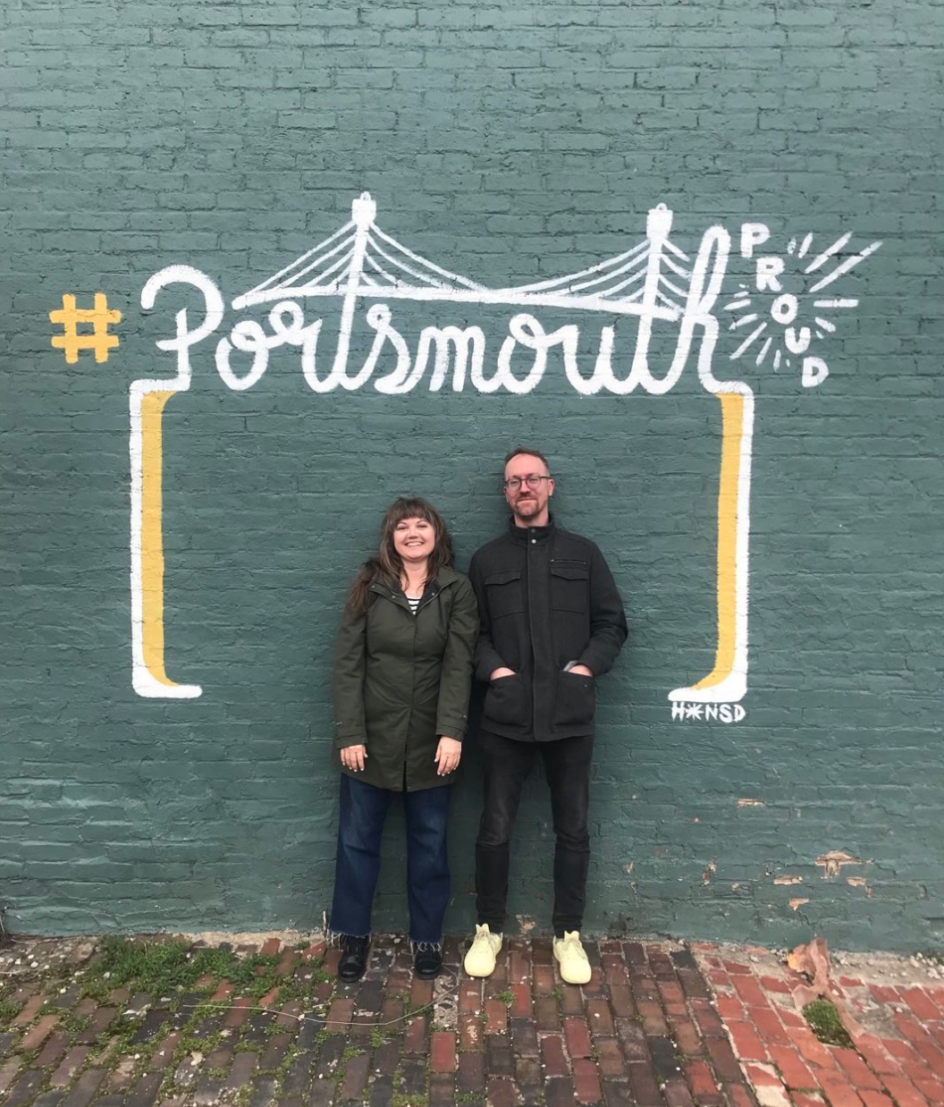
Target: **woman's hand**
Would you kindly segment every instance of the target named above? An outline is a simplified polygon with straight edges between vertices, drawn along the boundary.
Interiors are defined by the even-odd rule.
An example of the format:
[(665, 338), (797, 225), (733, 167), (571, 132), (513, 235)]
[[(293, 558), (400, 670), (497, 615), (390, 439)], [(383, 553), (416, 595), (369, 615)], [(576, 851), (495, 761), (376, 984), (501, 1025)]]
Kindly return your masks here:
[(363, 744), (346, 747), (340, 750), (340, 756), (342, 765), (348, 769), (357, 772), (362, 772), (365, 767), (365, 761), (367, 758), (367, 747)]
[(462, 747), (461, 742), (449, 737), (441, 736), (434, 759), (438, 765), (437, 775), (442, 776), (448, 775), (456, 770), (460, 762)]

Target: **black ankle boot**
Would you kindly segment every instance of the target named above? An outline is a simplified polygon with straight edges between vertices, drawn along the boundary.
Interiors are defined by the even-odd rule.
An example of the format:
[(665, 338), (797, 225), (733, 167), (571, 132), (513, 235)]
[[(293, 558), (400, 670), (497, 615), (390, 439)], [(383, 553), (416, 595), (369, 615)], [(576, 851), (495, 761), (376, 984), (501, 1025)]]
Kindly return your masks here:
[(414, 948), (414, 970), (416, 975), (423, 979), (432, 979), (438, 976), (442, 969), (442, 951), (432, 946), (423, 947), (417, 944)]
[(348, 983), (357, 981), (363, 976), (366, 970), (370, 941), (369, 936), (364, 937), (342, 936), (341, 941), (342, 955), (339, 962), (337, 972), (338, 978), (343, 982)]

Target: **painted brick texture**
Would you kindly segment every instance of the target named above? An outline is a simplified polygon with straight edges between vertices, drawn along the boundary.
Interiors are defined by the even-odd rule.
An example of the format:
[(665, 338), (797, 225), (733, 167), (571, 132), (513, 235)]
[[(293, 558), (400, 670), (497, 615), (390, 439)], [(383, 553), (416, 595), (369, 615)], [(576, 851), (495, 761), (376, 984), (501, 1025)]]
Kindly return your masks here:
[[(940, 124), (943, 14), (940, 4), (602, 3), (212, 3), (7, 0), (0, 83), (3, 268), (0, 289), (3, 641), (0, 896), (12, 928), (35, 933), (320, 925), (332, 885), (337, 782), (330, 763), (330, 654), (342, 595), (358, 563), (371, 552), (383, 508), (402, 492), (429, 496), (451, 524), (460, 564), (503, 526), (500, 460), (517, 441), (536, 442), (553, 460), (558, 521), (601, 545), (623, 593), (633, 634), (615, 672), (600, 683), (587, 930), (791, 944), (821, 932), (836, 946), (924, 949), (940, 944), (944, 866), (933, 849), (944, 812), (940, 727), (941, 301)], [(718, 225), (731, 237), (711, 366), (715, 380), (748, 382), (756, 403), (751, 458), (747, 691), (726, 703), (731, 723), (687, 696), (688, 714), (667, 696), (712, 672), (726, 615), (719, 591), (719, 481), (732, 415), (698, 379), (704, 328), (672, 389), (580, 394), (565, 371), (562, 341), (548, 348), (546, 373), (530, 392), (429, 382), (396, 394), (373, 387), (397, 362), (389, 341), (366, 385), (318, 392), (303, 375), (300, 349), (284, 343), (252, 388), (234, 389), (218, 373), (213, 350), (241, 319), (265, 324), (269, 305), (238, 310), (231, 303), (344, 226), (362, 191), (377, 203), (376, 226), (426, 260), (493, 290), (524, 286), (593, 268), (644, 241), (649, 211), (664, 203), (688, 274), (705, 232)], [(171, 264), (204, 272), (225, 298), (220, 328), (192, 351), (192, 387), (166, 404), (162, 425), (163, 656), (169, 680), (202, 688), (199, 698), (146, 698), (132, 688), (129, 392), (133, 381), (173, 379), (175, 313), (201, 320), (205, 301), (194, 287), (167, 286), (148, 310), (140, 297), (149, 278)], [(446, 300), (382, 300), (412, 357), (425, 327), (481, 327), (490, 378), (514, 314), (529, 313), (545, 334), (575, 326), (578, 372), (589, 379), (607, 327), (615, 328), (614, 381), (630, 377), (636, 322), (614, 309)], [(516, 838), (511, 915), (542, 930), (550, 924), (552, 828), (544, 781), (527, 786)], [(475, 741), (470, 741), (451, 828), (455, 930), (472, 923), (472, 850), (480, 796)], [(71, 365), (50, 341), (64, 294), (90, 308), (96, 291), (123, 314), (105, 362), (84, 350)], [(376, 924), (403, 928), (402, 818), (391, 812)], [(819, 330), (807, 353), (790, 354), (771, 288), (758, 289), (758, 257), (782, 260), (781, 290), (801, 304), (794, 326)], [(306, 325), (323, 318), (315, 369), (325, 378), (339, 337), (340, 300), (300, 299)], [(653, 380), (666, 378), (677, 347), (679, 323), (656, 320), (648, 354)], [(349, 372), (364, 365), (378, 333), (364, 300), (353, 317)], [(810, 283), (881, 242), (819, 295)], [(536, 355), (519, 340), (511, 371), (525, 379)], [(254, 354), (233, 349), (233, 378), (249, 375)], [(805, 265), (839, 242), (811, 277)], [(765, 318), (769, 329), (732, 357)], [(814, 309), (813, 298), (859, 303)], [(449, 1042), (434, 1054), (449, 1071)]]

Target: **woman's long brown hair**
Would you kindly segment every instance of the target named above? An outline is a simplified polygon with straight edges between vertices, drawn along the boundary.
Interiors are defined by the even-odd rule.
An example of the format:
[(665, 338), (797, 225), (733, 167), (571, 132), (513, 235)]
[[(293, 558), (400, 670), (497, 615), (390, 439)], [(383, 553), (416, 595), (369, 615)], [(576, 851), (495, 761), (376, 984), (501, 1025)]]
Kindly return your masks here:
[(428, 561), (426, 582), (435, 578), (440, 568), (453, 565), (453, 549), (451, 537), (441, 516), (427, 500), (416, 497), (400, 497), (388, 509), (382, 521), (378, 555), (366, 562), (358, 572), (347, 601), (349, 610), (356, 615), (363, 615), (368, 608), (370, 586), (378, 582), (389, 588), (399, 587), (403, 564), (394, 544), (394, 531), (399, 523), (408, 518), (423, 518), (433, 526), (435, 533), (435, 544)]

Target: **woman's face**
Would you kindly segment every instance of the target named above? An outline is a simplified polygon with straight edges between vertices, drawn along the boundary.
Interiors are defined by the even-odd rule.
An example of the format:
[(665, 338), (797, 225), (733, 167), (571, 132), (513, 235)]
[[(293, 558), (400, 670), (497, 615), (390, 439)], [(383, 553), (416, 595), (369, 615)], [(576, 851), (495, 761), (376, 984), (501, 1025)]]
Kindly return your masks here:
[(435, 547), (436, 538), (434, 525), (422, 517), (411, 517), (401, 521), (394, 527), (393, 540), (395, 549), (404, 564), (426, 560), (432, 553)]

